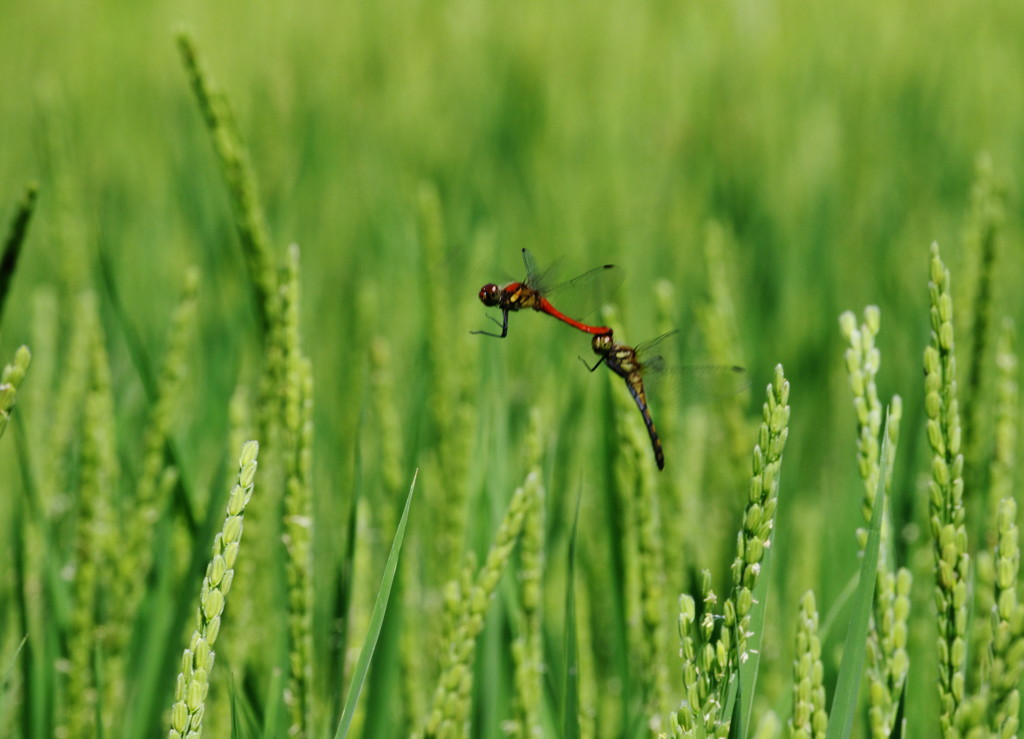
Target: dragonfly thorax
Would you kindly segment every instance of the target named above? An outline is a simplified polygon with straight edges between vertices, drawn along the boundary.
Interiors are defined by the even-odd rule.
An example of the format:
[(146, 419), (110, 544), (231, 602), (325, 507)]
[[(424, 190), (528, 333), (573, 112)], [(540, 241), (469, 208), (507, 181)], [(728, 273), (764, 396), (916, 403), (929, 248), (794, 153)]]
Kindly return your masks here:
[(637, 360), (635, 351), (630, 347), (620, 347), (615, 350), (609, 355), (609, 359), (613, 359), (612, 363), (626, 373), (639, 373), (641, 365)]

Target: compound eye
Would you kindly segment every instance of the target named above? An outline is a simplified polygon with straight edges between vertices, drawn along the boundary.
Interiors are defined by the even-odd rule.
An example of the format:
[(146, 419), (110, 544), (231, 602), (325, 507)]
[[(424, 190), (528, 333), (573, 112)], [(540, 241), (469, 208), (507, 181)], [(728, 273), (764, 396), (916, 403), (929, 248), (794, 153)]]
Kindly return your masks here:
[(593, 337), (592, 342), (592, 348), (595, 353), (605, 353), (610, 349), (612, 342), (611, 334), (598, 334)]
[(500, 298), (500, 291), (497, 285), (492, 283), (483, 286), (479, 292), (479, 298), (484, 305), (490, 307), (498, 305)]

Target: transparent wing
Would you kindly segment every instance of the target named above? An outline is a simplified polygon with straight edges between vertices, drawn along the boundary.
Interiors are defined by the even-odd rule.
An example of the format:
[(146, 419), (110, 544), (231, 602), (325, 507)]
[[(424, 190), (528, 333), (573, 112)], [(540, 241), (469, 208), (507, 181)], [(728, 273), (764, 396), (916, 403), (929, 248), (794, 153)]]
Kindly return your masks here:
[(681, 365), (676, 361), (679, 354), (679, 330), (669, 332), (636, 347), (637, 356), (642, 368), (644, 385), (649, 394), (662, 399), (679, 398), (688, 403), (696, 403), (727, 398), (740, 393), (750, 385), (750, 379), (744, 368), (727, 365)]
[(531, 251), (523, 248), (523, 255), (527, 285), (535, 289), (551, 302), (557, 309), (570, 317), (579, 320), (584, 319), (609, 300), (617, 287), (624, 281), (625, 276), (624, 271), (613, 265), (601, 265), (565, 282), (553, 284), (551, 278), (554, 266), (540, 272)]
[[(672, 358), (680, 352), (680, 330), (673, 330), (637, 345), (635, 349), (638, 359), (645, 368), (649, 365), (653, 371), (663, 370), (673, 365)], [(668, 359), (664, 356), (668, 354)]]
[(527, 249), (523, 247), (522, 253), (525, 269), (525, 281), (527, 285), (535, 289), (539, 289), (543, 281), (544, 274), (539, 271), (533, 254)]
[(737, 366), (717, 365), (680, 366), (671, 373), (675, 378), (674, 384), (678, 385), (684, 402), (699, 402), (711, 400), (721, 400), (738, 394), (750, 386), (751, 382), (749, 375), (743, 368)]

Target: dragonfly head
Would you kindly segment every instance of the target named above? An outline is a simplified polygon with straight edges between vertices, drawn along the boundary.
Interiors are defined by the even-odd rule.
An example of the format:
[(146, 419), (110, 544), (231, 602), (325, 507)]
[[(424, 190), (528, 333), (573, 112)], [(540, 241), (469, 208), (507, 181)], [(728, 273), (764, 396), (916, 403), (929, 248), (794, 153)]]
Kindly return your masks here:
[(595, 353), (599, 355), (606, 355), (611, 351), (613, 344), (613, 340), (612, 331), (605, 333), (595, 335), (592, 340), (592, 348)]
[(490, 283), (483, 286), (478, 293), (480, 301), (486, 306), (493, 307), (499, 304), (501, 291), (497, 285), (492, 283)]

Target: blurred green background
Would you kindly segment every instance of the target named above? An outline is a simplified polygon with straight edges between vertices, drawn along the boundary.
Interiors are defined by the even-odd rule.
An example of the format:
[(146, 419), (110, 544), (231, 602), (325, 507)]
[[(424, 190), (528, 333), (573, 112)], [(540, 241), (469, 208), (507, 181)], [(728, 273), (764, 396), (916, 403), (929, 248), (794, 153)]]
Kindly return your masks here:
[[(903, 395), (906, 405), (895, 496), (900, 527), (919, 521), (925, 502), (917, 480), (927, 469), (922, 432), (921, 352), (928, 338), (928, 244), (937, 239), (957, 281), (971, 272), (962, 251), (978, 157), (986, 151), (1009, 202), (994, 286), (994, 314), (1021, 318), (1019, 174), (1024, 168), (1024, 8), (1015, 2), (809, 0), (615, 3), (451, 0), (323, 3), (42, 2), (3, 4), (0, 43), (5, 92), (0, 108), (0, 214), (6, 222), (27, 181), (39, 181), (39, 201), (0, 331), (0, 360), (31, 339), (33, 293), (41, 284), (56, 287), (69, 320), (76, 292), (96, 282), (100, 253), (106, 256), (131, 321), (155, 362), (188, 264), (201, 267), (201, 328), (174, 432), (191, 480), (216, 485), (228, 430), (227, 405), (235, 386), (258, 364), (255, 316), (222, 178), (172, 37), (178, 27), (192, 32), (212, 78), (226, 90), (250, 148), (272, 237), (280, 258), (291, 241), (302, 247), (304, 344), (316, 378), (315, 502), (323, 532), (343, 525), (345, 500), (361, 473), (353, 462), (367, 408), (370, 342), (380, 335), (390, 344), (407, 477), (431, 445), (426, 417), (435, 378), (424, 370), (435, 351), (459, 370), (476, 415), (468, 419), (470, 501), (486, 501), (473, 541), (488, 542), (495, 513), (521, 478), (526, 409), (539, 406), (545, 421), (550, 507), (559, 508), (581, 486), (599, 484), (604, 437), (598, 380), (580, 368), (577, 355), (590, 353), (586, 337), (539, 315), (513, 315), (507, 340), (467, 335), (490, 325), (475, 294), (482, 283), (522, 277), (519, 249), (528, 246), (543, 265), (559, 260), (565, 276), (611, 261), (628, 274), (618, 296), (618, 337), (634, 344), (660, 333), (653, 292), (659, 279), (671, 283), (677, 307), (667, 320), (684, 333), (685, 361), (742, 363), (753, 380), (750, 418), (756, 418), (772, 368), (782, 362), (792, 385), (792, 423), (783, 469), (776, 575), (785, 598), (813, 587), (825, 612), (854, 571), (861, 486), (855, 464), (854, 429), (837, 316), (876, 303), (882, 314), (880, 391)], [(712, 357), (694, 320), (709, 291), (703, 245), (710, 222), (724, 228), (738, 339), (734, 357)], [(106, 328), (127, 460), (147, 402), (122, 337), (112, 323)], [(692, 567), (721, 567), (735, 535), (731, 518), (717, 531), (695, 521)], [(442, 254), (424, 251), (420, 215), (424, 193), (436, 192), (444, 226)], [(745, 501), (743, 485), (709, 491), (735, 517)], [(678, 440), (666, 439), (669, 479), (685, 479)], [(446, 319), (434, 324), (426, 313), (439, 302)], [(0, 486), (17, 489), (17, 476), (4, 472)], [(321, 541), (318, 551), (329, 560), (336, 543)], [(5, 471), (14, 458), (4, 442), (0, 456)], [(32, 425), (28, 401), (18, 407)]]

